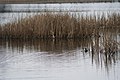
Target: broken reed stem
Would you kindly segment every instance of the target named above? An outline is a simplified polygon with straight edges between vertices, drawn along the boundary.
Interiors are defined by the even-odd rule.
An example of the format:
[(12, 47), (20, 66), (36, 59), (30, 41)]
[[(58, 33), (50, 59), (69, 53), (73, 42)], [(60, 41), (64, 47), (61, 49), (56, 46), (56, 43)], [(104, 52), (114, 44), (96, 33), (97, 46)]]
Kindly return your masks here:
[(59, 14), (45, 13), (47, 14), (43, 14), (32, 16), (30, 16), (27, 18), (22, 19), (17, 21), (13, 23), (9, 23), (3, 26), (0, 26), (0, 38), (3, 39), (37, 39), (35, 38), (42, 39), (69, 39), (84, 38), (88, 38), (94, 36), (99, 36), (99, 34), (100, 30), (107, 29), (116, 29), (114, 28), (120, 29), (120, 14), (116, 14), (108, 15), (106, 19), (106, 17), (104, 14), (100, 19), (99, 15), (97, 19), (97, 16), (88, 16), (84, 17), (82, 14), (80, 17), (71, 16), (71, 15), (67, 13), (65, 14)]

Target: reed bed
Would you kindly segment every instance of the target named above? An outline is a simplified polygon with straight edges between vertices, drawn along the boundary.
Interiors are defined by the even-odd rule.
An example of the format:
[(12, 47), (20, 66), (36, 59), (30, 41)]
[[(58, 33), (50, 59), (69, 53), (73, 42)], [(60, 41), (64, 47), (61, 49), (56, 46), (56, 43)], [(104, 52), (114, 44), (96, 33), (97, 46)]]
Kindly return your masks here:
[(83, 15), (71, 15), (68, 13), (63, 14), (57, 13), (58, 14), (50, 13), (46, 13), (44, 14), (40, 14), (32, 16), (30, 16), (26, 18), (19, 20), (13, 23), (9, 23), (2, 26), (0, 26), (0, 38), (3, 39), (38, 39), (36, 38), (41, 39), (73, 39), (80, 38), (78, 39), (85, 38), (89, 38), (95, 36), (100, 36), (100, 32), (101, 30), (104, 31), (106, 29), (120, 29), (120, 14), (115, 14), (109, 15), (108, 13), (108, 16), (104, 15), (100, 16), (88, 16), (84, 17)]
[(110, 65), (112, 65), (112, 63), (116, 63), (117, 61), (118, 60), (119, 60), (120, 47), (120, 43), (118, 41), (119, 39), (116, 40), (115, 37), (117, 37), (118, 34), (111, 33), (108, 31), (107, 31), (103, 33), (102, 37), (98, 38), (98, 37), (93, 38), (95, 39), (91, 39), (91, 49), (92, 63), (94, 61), (98, 66), (103, 65), (105, 65), (105, 68), (109, 69)]

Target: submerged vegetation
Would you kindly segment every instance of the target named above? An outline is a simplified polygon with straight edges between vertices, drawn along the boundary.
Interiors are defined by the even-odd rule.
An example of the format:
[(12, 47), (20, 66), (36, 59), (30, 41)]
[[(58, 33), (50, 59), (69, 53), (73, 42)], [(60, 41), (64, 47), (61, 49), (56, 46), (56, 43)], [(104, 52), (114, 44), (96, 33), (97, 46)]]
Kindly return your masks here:
[(89, 38), (95, 36), (100, 36), (100, 32), (101, 32), (106, 29), (108, 30), (117, 29), (119, 30), (120, 28), (120, 14), (105, 15), (99, 16), (86, 16), (86, 17), (82, 15), (71, 15), (67, 13), (66, 14), (62, 14), (56, 13), (58, 14), (49, 13), (45, 13), (47, 14), (39, 14), (34, 16), (30, 16), (26, 18), (19, 20), (13, 23), (9, 23), (1, 26), (0, 29), (0, 38), (3, 39), (37, 39), (35, 38), (42, 39), (49, 39), (47, 38), (54, 39), (68, 39), (85, 38)]

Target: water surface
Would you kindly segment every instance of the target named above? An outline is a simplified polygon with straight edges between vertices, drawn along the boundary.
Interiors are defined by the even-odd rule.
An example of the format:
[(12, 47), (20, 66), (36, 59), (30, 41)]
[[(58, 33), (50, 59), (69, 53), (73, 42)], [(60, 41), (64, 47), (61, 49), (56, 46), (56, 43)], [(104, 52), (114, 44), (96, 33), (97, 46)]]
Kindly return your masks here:
[[(87, 39), (81, 40), (74, 40), (70, 39), (72, 40), (24, 40), (0, 40), (0, 79), (3, 80), (74, 80), (72, 79), (78, 80), (82, 79), (83, 80), (119, 80), (120, 78), (119, 73), (120, 75), (120, 51), (119, 51), (113, 56), (109, 56), (109, 57), (103, 53), (92, 53), (91, 49), (92, 45), (91, 40)], [(120, 36), (119, 35), (114, 38), (118, 37), (117, 38), (117, 40), (120, 40)], [(89, 49), (88, 50), (86, 53), (85, 48)]]
[(1, 24), (5, 24), (12, 21), (16, 21), (16, 19), (25, 18), (26, 16), (38, 14), (42, 14), (47, 12), (48, 14), (48, 12), (61, 13), (67, 13), (74, 14), (87, 15), (85, 14), (90, 15), (102, 15), (103, 13), (105, 14), (110, 13), (108, 14), (115, 13), (120, 13), (120, 3), (116, 2), (117, 3), (81, 3), (83, 4), (79, 3), (71, 3), (55, 4), (4, 4), (6, 5), (0, 4), (2, 7), (3, 5), (4, 10), (2, 11), (4, 12), (0, 11), (1, 12), (0, 15), (0, 22)]

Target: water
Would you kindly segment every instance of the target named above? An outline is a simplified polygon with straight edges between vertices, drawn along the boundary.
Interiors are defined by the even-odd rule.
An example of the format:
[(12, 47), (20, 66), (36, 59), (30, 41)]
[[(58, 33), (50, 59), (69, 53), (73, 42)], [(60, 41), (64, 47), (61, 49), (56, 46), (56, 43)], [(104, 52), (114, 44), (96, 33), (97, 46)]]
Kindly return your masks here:
[[(52, 39), (54, 40), (0, 40), (0, 80), (74, 80), (72, 79), (78, 80), (82, 79), (83, 80), (119, 80), (120, 78), (119, 73), (120, 75), (120, 46), (118, 46), (119, 48), (118, 52), (113, 56), (109, 56), (109, 57), (103, 53), (92, 53), (91, 49), (92, 45), (91, 41), (90, 39), (78, 40), (56, 40)], [(116, 38), (118, 42), (120, 41), (120, 37), (119, 35), (115, 36), (115, 34), (113, 34), (116, 41)], [(85, 48), (89, 49), (85, 52)], [(101, 42), (101, 37), (100, 40)]]
[(21, 17), (24, 18), (27, 16), (31, 15), (40, 14), (48, 12), (52, 12), (56, 13), (59, 12), (66, 13), (64, 12), (68, 13), (77, 14), (87, 15), (85, 14), (90, 15), (96, 15), (100, 14), (98, 15), (105, 13), (105, 14), (110, 13), (108, 14), (113, 13), (120, 13), (120, 3), (116, 3), (118, 2), (114, 3), (81, 3), (83, 4), (79, 3), (74, 3), (70, 4), (72, 3), (56, 4), (6, 4), (5, 7), (2, 3), (1, 6), (1, 8), (4, 7), (4, 10), (5, 12), (0, 13), (0, 22), (1, 24), (5, 24), (12, 21), (16, 21), (16, 19), (20, 19)]
[(65, 3), (61, 4), (8, 4), (4, 5), (6, 6), (5, 10), (8, 11), (69, 11), (67, 12), (76, 11), (114, 11), (115, 10), (120, 11), (120, 3), (83, 3), (85, 4), (77, 3)]

